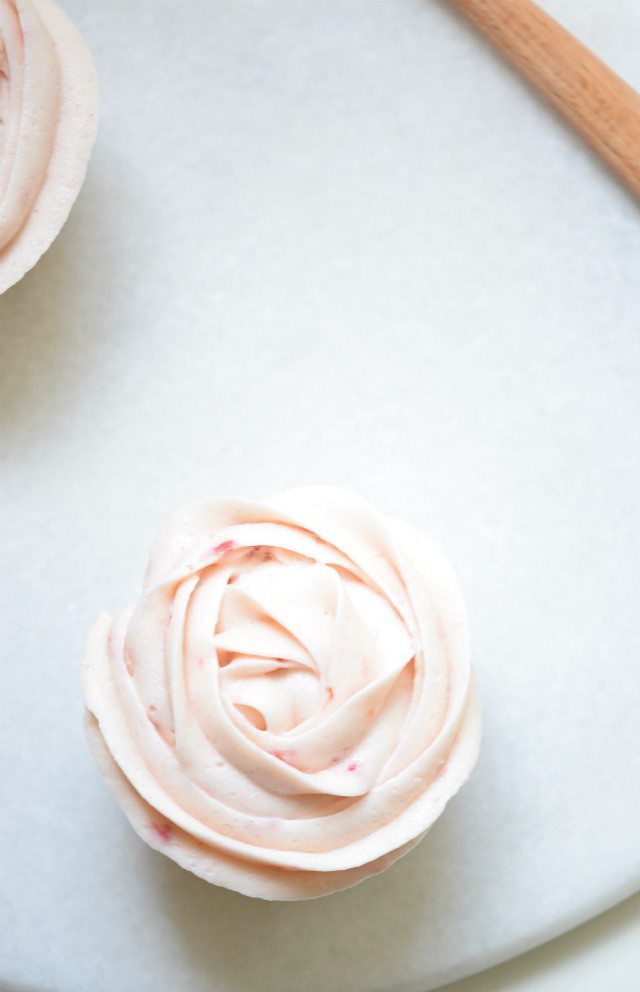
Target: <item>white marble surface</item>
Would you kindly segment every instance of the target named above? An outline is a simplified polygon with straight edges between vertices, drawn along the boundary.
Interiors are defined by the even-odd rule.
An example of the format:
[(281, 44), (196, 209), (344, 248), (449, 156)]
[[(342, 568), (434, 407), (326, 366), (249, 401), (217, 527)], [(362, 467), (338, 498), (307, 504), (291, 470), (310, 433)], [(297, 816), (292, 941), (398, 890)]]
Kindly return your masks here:
[(637, 987), (640, 970), (640, 893), (636, 895), (570, 932), (505, 963), (441, 989), (440, 992), (559, 992), (602, 992), (607, 989), (623, 992)]
[[(3, 519), (1, 719), (2, 783), (0, 977), (8, 987), (51, 992), (156, 992), (329, 992), (422, 992), (531, 947), (632, 893), (640, 884), (638, 777), (640, 517), (640, 209), (592, 157), (445, 5), (434, 0), (194, 1), (66, 0), (95, 53), (104, 93), (100, 135), (86, 186), (61, 238), (33, 272), (0, 300)], [(153, 532), (171, 510), (196, 495), (219, 490), (256, 496), (313, 480), (347, 485), (433, 535), (451, 557), (467, 594), (485, 717), (485, 741), (476, 775), (418, 849), (388, 873), (352, 891), (303, 905), (268, 905), (211, 889), (136, 840), (96, 775), (83, 740), (78, 670), (86, 629), (99, 608), (119, 609), (137, 590)], [(635, 0), (548, 0), (548, 6), (637, 85), (640, 7)]]

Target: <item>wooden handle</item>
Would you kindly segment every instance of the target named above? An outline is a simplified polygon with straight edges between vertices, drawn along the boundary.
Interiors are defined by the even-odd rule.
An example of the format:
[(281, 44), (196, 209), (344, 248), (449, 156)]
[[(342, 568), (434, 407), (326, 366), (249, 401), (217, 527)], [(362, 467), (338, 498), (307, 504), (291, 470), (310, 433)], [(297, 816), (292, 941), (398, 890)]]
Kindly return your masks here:
[(456, 5), (535, 86), (592, 146), (602, 158), (636, 195), (640, 198), (640, 95), (567, 31), (530, 0), (452, 0)]

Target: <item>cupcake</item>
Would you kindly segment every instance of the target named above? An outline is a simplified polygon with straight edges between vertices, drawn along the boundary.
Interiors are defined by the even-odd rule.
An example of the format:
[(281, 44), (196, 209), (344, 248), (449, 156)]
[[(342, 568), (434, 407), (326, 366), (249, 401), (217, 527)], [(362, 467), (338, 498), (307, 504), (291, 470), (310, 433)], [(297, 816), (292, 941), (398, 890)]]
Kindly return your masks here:
[(155, 543), (140, 600), (117, 616), (100, 615), (90, 632), (82, 676), (89, 742), (98, 764), (135, 831), (147, 843), (208, 882), (271, 901), (307, 899), (346, 888), (386, 868), (418, 843), (471, 773), (479, 748), (480, 722), (469, 657), (467, 622), (461, 593), (448, 562), (426, 537), (404, 523), (382, 516), (364, 500), (343, 489), (313, 486), (291, 490), (262, 502), (217, 496), (191, 503), (168, 522)]
[(69, 20), (51, 0), (0, 0), (0, 294), (18, 281), (38, 260), (59, 233), (82, 185), (96, 129), (98, 96), (97, 83), (91, 57), (85, 43)]

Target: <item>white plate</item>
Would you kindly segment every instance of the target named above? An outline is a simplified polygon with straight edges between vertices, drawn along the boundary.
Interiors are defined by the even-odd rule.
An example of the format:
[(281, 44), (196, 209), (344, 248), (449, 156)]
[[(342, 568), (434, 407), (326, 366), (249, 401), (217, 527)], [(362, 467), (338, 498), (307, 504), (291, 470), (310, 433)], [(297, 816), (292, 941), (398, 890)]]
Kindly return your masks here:
[(629, 990), (635, 987), (640, 969), (640, 892), (578, 927), (540, 946), (488, 970), (447, 986), (440, 992), (560, 992), (602, 992), (606, 989)]
[[(48, 992), (212, 992), (418, 992), (498, 960), (559, 932), (634, 890), (639, 885), (640, 576), (640, 217), (637, 206), (570, 134), (444, 5), (431, 0), (215, 1), (70, 0), (67, 4), (95, 51), (104, 96), (100, 135), (86, 187), (63, 235), (37, 268), (0, 301), (4, 387), (3, 709), (2, 925), (0, 975), (12, 989), (23, 984)], [(352, 891), (303, 905), (268, 905), (208, 887), (138, 842), (100, 781), (84, 746), (78, 671), (86, 629), (99, 608), (121, 608), (136, 592), (153, 532), (169, 512), (191, 497), (217, 491), (258, 496), (312, 480), (347, 485), (435, 536), (452, 559), (467, 594), (484, 708), (486, 740), (476, 775), (418, 849), (390, 872)], [(640, 5), (634, 0), (556, 0), (547, 4), (629, 78), (639, 85)]]

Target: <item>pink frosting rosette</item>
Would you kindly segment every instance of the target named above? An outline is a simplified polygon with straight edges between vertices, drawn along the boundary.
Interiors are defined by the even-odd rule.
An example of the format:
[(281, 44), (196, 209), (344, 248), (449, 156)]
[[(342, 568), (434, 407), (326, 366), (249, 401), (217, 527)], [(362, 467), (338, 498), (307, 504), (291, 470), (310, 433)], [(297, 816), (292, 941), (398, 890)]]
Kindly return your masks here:
[(291, 490), (264, 501), (216, 497), (189, 504), (164, 527), (153, 551), (141, 599), (118, 616), (100, 615), (90, 634), (83, 675), (89, 737), (97, 761), (136, 832), (151, 845), (207, 881), (264, 899), (294, 900), (314, 897), (347, 887), (387, 867), (417, 843), (468, 777), (479, 751), (480, 723), (471, 669), (464, 604), (451, 568), (433, 544), (410, 526), (380, 515), (366, 501), (342, 489), (315, 486)]
[(95, 134), (97, 118), (97, 84), (90, 54), (83, 40), (61, 10), (50, 0), (0, 0), (0, 294), (20, 279), (37, 261), (58, 234), (81, 187)]

